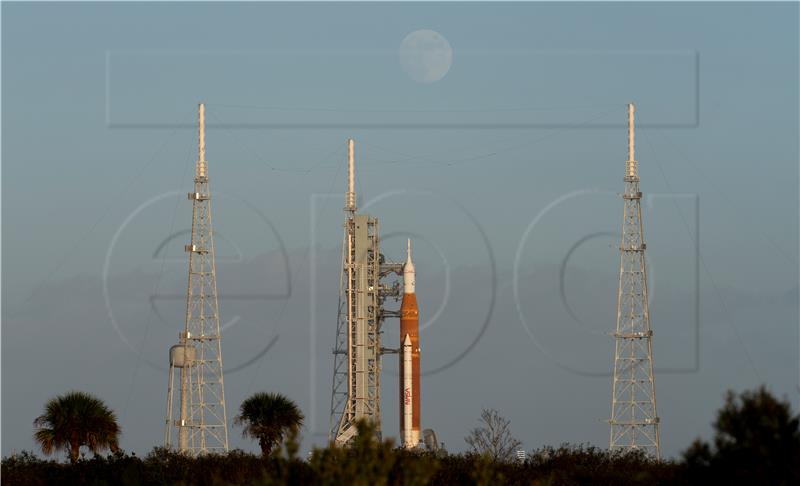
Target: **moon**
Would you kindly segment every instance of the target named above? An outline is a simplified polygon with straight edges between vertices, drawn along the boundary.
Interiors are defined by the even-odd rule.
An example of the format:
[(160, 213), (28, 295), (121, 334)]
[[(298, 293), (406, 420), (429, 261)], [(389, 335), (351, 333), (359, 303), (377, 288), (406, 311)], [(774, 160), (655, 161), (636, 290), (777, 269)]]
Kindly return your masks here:
[(442, 79), (448, 72), (452, 64), (452, 49), (446, 38), (441, 34), (433, 30), (423, 29), (411, 32), (402, 40), (399, 50), (400, 63), (404, 71), (416, 82), (426, 84), (434, 83)]

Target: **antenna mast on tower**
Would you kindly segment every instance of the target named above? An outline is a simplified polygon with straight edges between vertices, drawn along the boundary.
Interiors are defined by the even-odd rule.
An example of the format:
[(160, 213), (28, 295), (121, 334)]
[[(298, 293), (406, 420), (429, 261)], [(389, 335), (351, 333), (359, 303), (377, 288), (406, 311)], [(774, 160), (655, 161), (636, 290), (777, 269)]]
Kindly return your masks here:
[[(194, 456), (209, 452), (226, 452), (228, 448), (227, 421), (225, 404), (220, 331), (209, 184), (205, 154), (205, 113), (204, 104), (199, 104), (199, 132), (198, 157), (194, 182), (194, 192), (187, 194), (193, 205), (191, 244), (184, 246), (189, 255), (189, 269), (186, 314), (184, 331), (179, 334), (179, 344), (170, 348), (170, 361), (165, 438), (165, 447), (171, 448), (173, 427), (177, 429), (179, 451)], [(180, 407), (177, 419), (173, 417), (173, 388), (176, 369), (179, 373)]]
[(657, 414), (652, 352), (652, 330), (650, 325), (645, 258), (645, 245), (643, 236), (638, 169), (635, 157), (634, 104), (628, 104), (628, 160), (626, 164), (623, 221), (620, 251), (621, 255), (618, 301), (618, 311), (615, 338), (615, 359), (612, 398), (610, 448), (641, 449), (656, 458), (660, 458), (659, 419)]

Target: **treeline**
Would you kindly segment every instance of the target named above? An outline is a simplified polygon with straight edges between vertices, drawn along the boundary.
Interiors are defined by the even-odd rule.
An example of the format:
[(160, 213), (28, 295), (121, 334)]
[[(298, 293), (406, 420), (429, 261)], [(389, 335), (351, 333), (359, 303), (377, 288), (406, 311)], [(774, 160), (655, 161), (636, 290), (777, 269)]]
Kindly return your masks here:
[(142, 458), (120, 452), (107, 456), (81, 460), (71, 464), (42, 459), (27, 453), (4, 459), (2, 467), (2, 483), (10, 485), (137, 485), (141, 484), (218, 486), (225, 485), (417, 485), (434, 484), (451, 485), (462, 484), (493, 485), (568, 484), (625, 485), (691, 484), (684, 465), (672, 462), (655, 461), (636, 454), (614, 454), (596, 448), (570, 447), (538, 451), (522, 462), (499, 462), (475, 454), (438, 456), (432, 453), (418, 453), (397, 449), (389, 444), (371, 444), (368, 449), (354, 450), (335, 448), (314, 451), (309, 461), (276, 454), (267, 458), (239, 451), (193, 458), (159, 448)]
[[(377, 441), (375, 431), (368, 423), (359, 423), (359, 431), (351, 447), (331, 447), (316, 449), (306, 458), (299, 457), (299, 432), (303, 417), (286, 398), (276, 394), (257, 394), (244, 402), (236, 419), (246, 436), (258, 439), (263, 453), (259, 456), (238, 450), (194, 458), (159, 447), (143, 458), (120, 450), (114, 414), (90, 396), (75, 392), (51, 400), (36, 421), (35, 437), (45, 455), (64, 451), (69, 462), (48, 461), (26, 451), (2, 459), (2, 485), (263, 485), (448, 485), (463, 484), (486, 485), (592, 485), (727, 484), (800, 485), (800, 417), (792, 412), (789, 401), (776, 399), (764, 387), (738, 395), (729, 393), (713, 424), (715, 433), (710, 442), (695, 440), (677, 460), (656, 460), (639, 451), (614, 451), (585, 446), (567, 446), (539, 449), (520, 459), (512, 453), (519, 443), (510, 434), (507, 421), (492, 411), (485, 411), (481, 419), (487, 427), (504, 432), (488, 437), (478, 428), (465, 439), (474, 452), (461, 454), (408, 451), (396, 448), (392, 441)], [(87, 459), (83, 450), (93, 455)]]

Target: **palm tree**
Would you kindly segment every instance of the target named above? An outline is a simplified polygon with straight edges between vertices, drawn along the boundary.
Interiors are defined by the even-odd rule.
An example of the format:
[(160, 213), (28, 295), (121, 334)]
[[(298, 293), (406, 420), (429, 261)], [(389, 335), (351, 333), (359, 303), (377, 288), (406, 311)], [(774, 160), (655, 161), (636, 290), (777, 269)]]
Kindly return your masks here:
[(304, 416), (298, 407), (293, 401), (281, 394), (275, 393), (259, 392), (246, 399), (240, 406), (239, 414), (234, 419), (234, 423), (243, 426), (243, 436), (258, 439), (261, 450), (264, 457), (268, 456), (273, 447), (283, 439), (287, 432), (297, 432), (303, 424)]
[(107, 407), (103, 401), (87, 393), (76, 391), (72, 391), (49, 400), (45, 405), (44, 412), (32, 422), (37, 429), (33, 437), (45, 455), (50, 455), (59, 450), (67, 451), (71, 462), (76, 463), (81, 446), (86, 446), (95, 455), (103, 449), (109, 449), (113, 452), (119, 451), (118, 440), (121, 432), (114, 412)]

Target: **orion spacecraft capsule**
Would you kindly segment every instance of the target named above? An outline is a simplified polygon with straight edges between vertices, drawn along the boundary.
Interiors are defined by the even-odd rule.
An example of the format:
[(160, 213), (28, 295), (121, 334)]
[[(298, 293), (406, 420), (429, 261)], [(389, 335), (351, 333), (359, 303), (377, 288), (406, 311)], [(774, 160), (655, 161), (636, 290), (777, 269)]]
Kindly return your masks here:
[(415, 290), (415, 270), (411, 255), (411, 242), (409, 238), (407, 250), (407, 260), (404, 265), (403, 271), (404, 289), (400, 312), (400, 336), (401, 342), (400, 365), (400, 429), (404, 448), (414, 448), (419, 444), (421, 436), (420, 415), (420, 358), (419, 335), (419, 314)]

